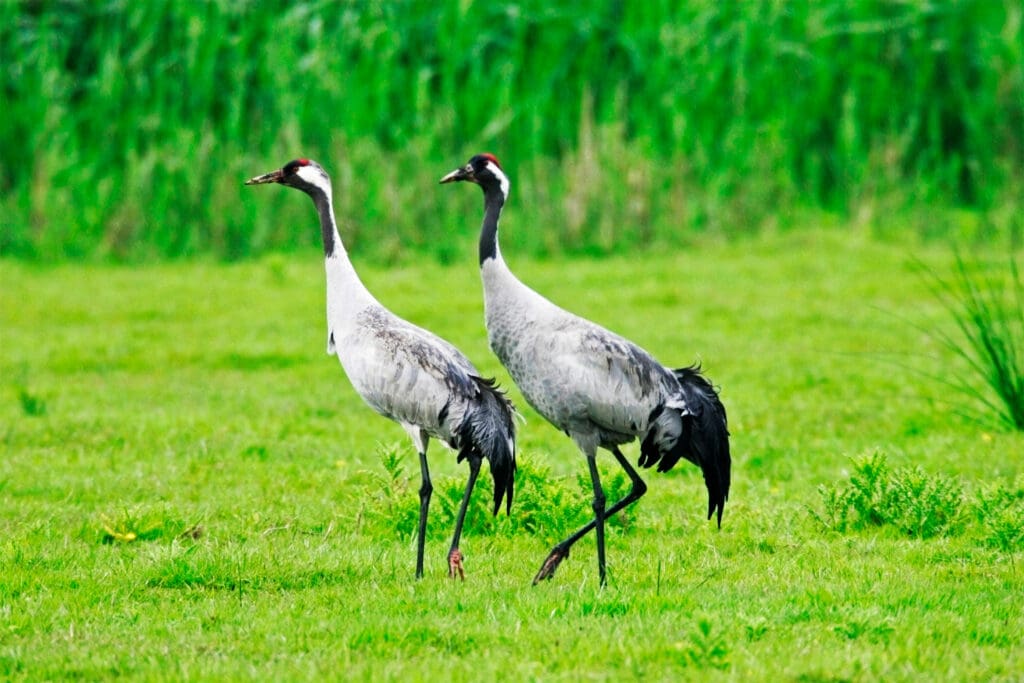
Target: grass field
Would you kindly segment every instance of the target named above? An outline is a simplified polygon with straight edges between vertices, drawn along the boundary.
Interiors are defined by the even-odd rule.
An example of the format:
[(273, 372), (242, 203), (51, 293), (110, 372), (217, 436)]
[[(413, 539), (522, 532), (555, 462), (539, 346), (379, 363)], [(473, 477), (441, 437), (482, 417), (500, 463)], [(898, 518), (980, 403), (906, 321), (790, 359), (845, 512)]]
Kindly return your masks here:
[[(486, 491), (479, 490), (463, 544), (468, 574), (465, 583), (447, 580), (445, 559), (453, 512), (466, 472), (436, 443), (430, 455), (436, 481), (424, 580), (413, 581), (417, 467), (402, 430), (363, 407), (325, 347), (322, 262), (314, 251), (229, 265), (197, 263), (124, 267), (95, 265), (31, 266), (0, 260), (0, 678), (11, 680), (127, 678), (145, 680), (626, 680), (631, 678), (769, 681), (1019, 680), (1024, 673), (1024, 589), (1020, 540), (1011, 534), (1024, 518), (1024, 438), (960, 417), (966, 401), (934, 378), (963, 371), (956, 358), (928, 333), (952, 325), (903, 250), (843, 232), (758, 237), (599, 260), (533, 261), (505, 254), (524, 279), (554, 299), (627, 335), (675, 365), (699, 360), (722, 389), (733, 432), (734, 484), (721, 531), (703, 519), (705, 492), (696, 467), (647, 477), (651, 491), (609, 535), (609, 586), (598, 588), (593, 540), (583, 541), (549, 584), (529, 585), (550, 544), (587, 511), (583, 461), (573, 446), (512, 393), (523, 413), (517, 498), (510, 518), (485, 515)], [(361, 266), (366, 282), (391, 309), (448, 337), (507, 387), (510, 381), (486, 348), (478, 279), (469, 250), (453, 267), (407, 262), (388, 270)], [(944, 481), (963, 508), (948, 527), (926, 538), (891, 525), (831, 524), (822, 485), (834, 492), (856, 485), (866, 457), (879, 453), (894, 472), (918, 466), (918, 503)], [(951, 268), (950, 255), (938, 247), (914, 253), (941, 273)]]

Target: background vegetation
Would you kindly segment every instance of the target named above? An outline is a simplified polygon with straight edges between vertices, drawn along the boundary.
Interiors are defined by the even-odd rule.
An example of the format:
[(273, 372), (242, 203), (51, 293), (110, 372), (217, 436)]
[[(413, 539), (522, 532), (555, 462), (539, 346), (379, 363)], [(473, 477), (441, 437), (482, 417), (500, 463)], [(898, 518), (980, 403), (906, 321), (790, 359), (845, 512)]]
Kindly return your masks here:
[(1016, 0), (709, 2), (675, 0), (485, 3), (454, 0), (394, 2), (143, 2), (0, 2), (0, 217), (0, 254), (49, 259), (65, 257), (171, 257), (207, 253), (230, 258), (312, 244), (319, 238), (302, 203), (256, 201), (240, 181), (302, 155), (319, 159), (335, 176), (340, 216), (352, 248), (386, 260), (413, 251), (451, 261), (477, 226), (451, 204), (480, 200), (436, 192), (435, 179), (479, 150), (496, 151), (513, 177), (521, 229), (505, 239), (535, 254), (569, 251), (607, 252), (638, 244), (663, 244), (701, 233), (726, 236), (814, 223), (897, 234), (1019, 240), (1024, 229), (1017, 199), (1024, 193), (1024, 13)]

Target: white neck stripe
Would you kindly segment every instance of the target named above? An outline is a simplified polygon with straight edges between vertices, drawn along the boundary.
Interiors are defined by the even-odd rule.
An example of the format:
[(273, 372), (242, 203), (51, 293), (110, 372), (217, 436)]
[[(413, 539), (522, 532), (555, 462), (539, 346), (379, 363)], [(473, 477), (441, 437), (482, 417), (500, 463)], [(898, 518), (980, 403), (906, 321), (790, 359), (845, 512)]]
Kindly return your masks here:
[(501, 191), (505, 200), (507, 201), (509, 194), (509, 182), (508, 178), (498, 166), (489, 160), (487, 163), (487, 168), (498, 178)]

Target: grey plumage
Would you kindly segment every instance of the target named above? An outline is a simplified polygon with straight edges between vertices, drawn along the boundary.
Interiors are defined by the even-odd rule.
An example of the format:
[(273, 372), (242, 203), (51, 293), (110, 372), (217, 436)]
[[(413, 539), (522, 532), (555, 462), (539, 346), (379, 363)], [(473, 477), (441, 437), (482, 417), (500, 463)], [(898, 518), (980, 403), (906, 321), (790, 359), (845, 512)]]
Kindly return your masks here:
[[(545, 418), (572, 438), (587, 458), (595, 493), (595, 520), (552, 549), (535, 581), (551, 577), (573, 543), (592, 529), (597, 529), (600, 578), (605, 581), (603, 519), (641, 497), (647, 488), (618, 447), (640, 437), (642, 466), (667, 471), (682, 457), (702, 468), (709, 499), (709, 520), (716, 511), (719, 526), (729, 490), (731, 465), (726, 413), (716, 391), (696, 366), (671, 371), (634, 343), (594, 323), (562, 309), (520, 282), (503, 261), (497, 239), (500, 212), (508, 195), (509, 183), (495, 156), (483, 153), (444, 177), (440, 182), (469, 181), (481, 185), (485, 199), (485, 214), (480, 237), (480, 266), (484, 289), (486, 324), (490, 345), (528, 401)], [(594, 461), (598, 447), (610, 450), (632, 479), (631, 493), (607, 510)]]
[(483, 379), (470, 361), (454, 346), (428, 331), (399, 318), (376, 300), (360, 281), (341, 242), (334, 217), (330, 179), (319, 163), (300, 158), (275, 171), (250, 179), (247, 184), (278, 183), (299, 189), (311, 196), (318, 210), (323, 236), (327, 282), (328, 353), (336, 354), (357, 393), (378, 413), (399, 423), (412, 438), (420, 459), (422, 482), (420, 493), (420, 519), (417, 538), (417, 577), (423, 574), (423, 550), (427, 512), (432, 491), (425, 453), (430, 437), (439, 439), (458, 452), (458, 462), (468, 460), (471, 474), (457, 519), (449, 560), (449, 574), (463, 576), (462, 555), (458, 545), (469, 499), (482, 460), (487, 458), (494, 481), (494, 514), (504, 500), (510, 512), (514, 488), (515, 456), (515, 433), (512, 404), (491, 380)]

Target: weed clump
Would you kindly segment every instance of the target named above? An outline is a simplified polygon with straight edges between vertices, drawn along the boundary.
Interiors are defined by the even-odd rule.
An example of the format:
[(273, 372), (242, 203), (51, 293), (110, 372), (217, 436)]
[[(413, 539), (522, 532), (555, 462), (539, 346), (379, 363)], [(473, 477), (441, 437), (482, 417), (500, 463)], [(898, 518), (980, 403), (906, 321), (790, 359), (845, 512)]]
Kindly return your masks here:
[(841, 532), (881, 526), (893, 526), (908, 537), (924, 539), (955, 532), (960, 524), (963, 493), (960, 484), (952, 478), (941, 475), (928, 475), (919, 467), (891, 470), (883, 454), (875, 453), (865, 458), (856, 460), (849, 484), (841, 488), (823, 485), (819, 489), (824, 505), (824, 514), (811, 513), (828, 528)]
[(973, 497), (966, 496), (961, 485), (956, 479), (943, 475), (930, 475), (919, 467), (890, 469), (884, 454), (874, 453), (854, 461), (854, 470), (847, 485), (841, 487), (824, 485), (818, 488), (824, 506), (821, 512), (811, 510), (811, 516), (828, 529), (842, 533), (874, 527), (892, 526), (908, 537), (919, 539), (958, 535), (967, 530), (984, 546), (1006, 552), (1024, 551), (1024, 476), (1019, 477), (1012, 485), (994, 484), (975, 493)]
[(988, 547), (1008, 552), (1024, 550), (1024, 476), (1019, 476), (1011, 486), (995, 485), (981, 491), (970, 507), (972, 513), (981, 530), (981, 541)]

